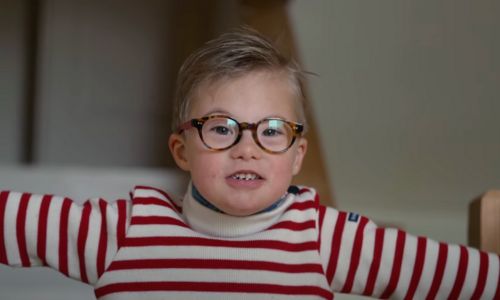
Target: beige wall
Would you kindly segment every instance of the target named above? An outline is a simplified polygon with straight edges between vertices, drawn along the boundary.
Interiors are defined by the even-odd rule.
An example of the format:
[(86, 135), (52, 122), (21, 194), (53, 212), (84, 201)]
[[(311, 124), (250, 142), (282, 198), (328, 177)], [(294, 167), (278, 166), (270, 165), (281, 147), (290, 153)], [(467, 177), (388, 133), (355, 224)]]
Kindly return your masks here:
[(341, 209), (358, 211), (366, 214), (380, 223), (388, 223), (400, 226), (416, 234), (428, 235), (436, 239), (460, 243), (466, 243), (467, 205), (473, 197), (492, 187), (500, 186), (500, 3), (492, 1), (291, 1), (290, 10), (302, 58), (308, 70), (318, 73), (318, 77), (310, 77), (309, 85), (336, 201)]

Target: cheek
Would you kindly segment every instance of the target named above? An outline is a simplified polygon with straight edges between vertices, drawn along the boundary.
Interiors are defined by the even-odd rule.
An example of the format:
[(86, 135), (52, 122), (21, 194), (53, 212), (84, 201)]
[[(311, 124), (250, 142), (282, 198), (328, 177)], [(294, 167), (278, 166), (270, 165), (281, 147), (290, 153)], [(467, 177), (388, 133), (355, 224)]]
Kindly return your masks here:
[(290, 156), (286, 156), (288, 157), (284, 157), (278, 161), (277, 161), (272, 165), (271, 170), (274, 170), (275, 175), (277, 179), (282, 180), (290, 180), (293, 174), (292, 173), (294, 168), (293, 167), (293, 158)]
[(198, 154), (192, 161), (193, 162), (191, 170), (191, 176), (193, 180), (205, 182), (216, 178), (220, 176), (221, 172), (221, 168), (222, 164), (211, 152), (207, 155)]
[(192, 135), (187, 138), (186, 142), (187, 154), (191, 173), (193, 177), (197, 177), (201, 174), (208, 176), (214, 171), (212, 166), (213, 162), (213, 153), (208, 151), (201, 143), (195, 135)]

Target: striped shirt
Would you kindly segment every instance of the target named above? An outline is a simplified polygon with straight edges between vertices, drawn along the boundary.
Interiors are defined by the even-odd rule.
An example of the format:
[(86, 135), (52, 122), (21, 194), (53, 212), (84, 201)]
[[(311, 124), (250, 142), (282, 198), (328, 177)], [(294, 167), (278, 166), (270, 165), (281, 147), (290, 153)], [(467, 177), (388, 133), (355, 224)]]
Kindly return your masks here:
[(295, 194), (289, 193), (282, 204), (274, 210), (247, 217), (235, 217), (218, 213), (196, 202), (188, 191), (183, 199), (177, 199), (158, 189), (138, 186), (131, 195), (131, 201), (120, 200), (110, 203), (102, 199), (92, 199), (79, 206), (66, 197), (10, 192), (0, 192), (0, 263), (12, 266), (48, 266), (72, 278), (93, 285), (97, 299), (332, 299), (335, 292), (366, 295), (376, 298), (407, 299), (500, 299), (499, 282), (500, 259), (498, 255), (479, 251), (468, 247), (437, 242), (424, 237), (415, 237), (396, 229), (379, 228), (365, 217), (321, 206), (314, 188), (300, 187)]

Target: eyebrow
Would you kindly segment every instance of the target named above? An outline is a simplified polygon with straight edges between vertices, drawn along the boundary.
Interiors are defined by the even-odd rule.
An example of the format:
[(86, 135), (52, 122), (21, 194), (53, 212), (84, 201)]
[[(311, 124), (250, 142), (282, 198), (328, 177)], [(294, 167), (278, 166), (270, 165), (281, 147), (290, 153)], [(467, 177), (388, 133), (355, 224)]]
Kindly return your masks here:
[(229, 112), (222, 109), (214, 109), (210, 111), (203, 115), (204, 116), (208, 116), (216, 114), (221, 114), (231, 116), (231, 114)]
[[(203, 115), (203, 116), (207, 116), (219, 114), (225, 115), (236, 119), (231, 113), (227, 111), (222, 109), (217, 108), (210, 111)], [(288, 119), (281, 115), (275, 114), (271, 115), (269, 115), (262, 118), (260, 120), (271, 118), (277, 118), (285, 120), (289, 120)]]

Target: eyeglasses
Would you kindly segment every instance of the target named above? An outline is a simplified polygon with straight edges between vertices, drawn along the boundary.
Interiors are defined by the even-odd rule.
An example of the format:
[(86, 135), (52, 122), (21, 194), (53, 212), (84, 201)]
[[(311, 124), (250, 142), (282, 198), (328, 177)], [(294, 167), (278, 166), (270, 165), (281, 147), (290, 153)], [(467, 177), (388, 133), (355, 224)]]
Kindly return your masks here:
[(265, 151), (271, 153), (282, 153), (287, 151), (293, 144), (297, 137), (302, 134), (304, 128), (302, 124), (292, 122), (277, 118), (267, 118), (255, 123), (239, 122), (234, 119), (224, 115), (212, 115), (188, 121), (180, 125), (178, 129), (179, 134), (188, 129), (192, 128), (196, 128), (202, 141), (207, 148), (218, 151), (229, 149), (240, 141), (243, 130), (247, 129), (252, 131), (252, 136), (257, 145)]

